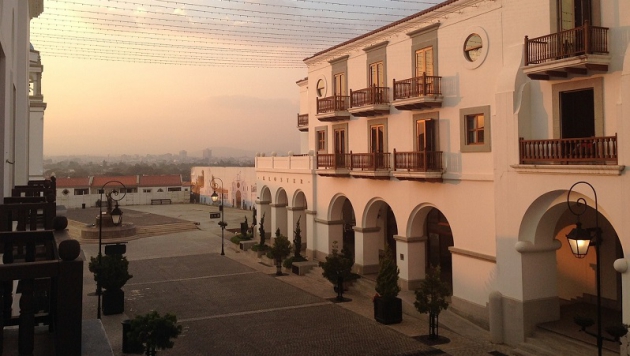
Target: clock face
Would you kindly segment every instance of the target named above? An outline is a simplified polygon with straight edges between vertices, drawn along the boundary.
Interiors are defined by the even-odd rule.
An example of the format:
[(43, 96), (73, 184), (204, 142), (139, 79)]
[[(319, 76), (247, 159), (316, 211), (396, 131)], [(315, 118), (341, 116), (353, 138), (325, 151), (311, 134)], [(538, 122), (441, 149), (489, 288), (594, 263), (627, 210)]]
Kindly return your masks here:
[(483, 46), (481, 37), (477, 34), (473, 32), (466, 40), (464, 46), (464, 54), (466, 59), (471, 62), (475, 62), (480, 57)]
[(319, 79), (317, 83), (316, 90), (317, 95), (318, 97), (322, 97), (326, 95), (326, 83), (324, 79)]

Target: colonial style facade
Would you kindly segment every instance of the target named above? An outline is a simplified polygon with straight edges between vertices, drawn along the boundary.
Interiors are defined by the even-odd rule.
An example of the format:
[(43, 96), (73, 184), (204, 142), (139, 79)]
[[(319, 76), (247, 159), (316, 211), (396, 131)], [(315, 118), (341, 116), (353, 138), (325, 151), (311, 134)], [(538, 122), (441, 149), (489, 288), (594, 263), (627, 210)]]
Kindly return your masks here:
[(569, 200), (583, 199), (589, 206), (580, 220), (586, 228), (595, 226), (595, 206), (602, 231), (601, 252), (602, 295), (606, 306), (620, 313), (625, 324), (630, 322), (630, 276), (626, 254), (630, 251), (630, 216), (624, 205), (630, 200), (630, 182), (625, 170), (630, 156), (630, 131), (624, 122), (630, 120), (630, 3), (598, 0), (451, 0), (305, 58), (309, 76), (297, 82), (301, 102), (296, 125), (306, 139), (304, 155), (256, 157), (259, 212), (266, 214), (266, 231), (280, 230), (290, 236), (299, 218), (309, 257), (321, 261), (335, 244), (349, 248), (354, 253), (356, 270), (363, 275), (375, 274), (386, 246), (395, 252), (403, 289), (416, 289), (430, 267), (439, 265), (453, 292), (451, 309), (490, 329), (495, 339), (511, 344), (521, 343), (537, 324), (558, 319), (561, 304), (595, 295), (594, 252), (579, 260), (571, 254), (565, 237), (577, 222), (567, 205), (567, 193), (574, 183), (587, 180), (596, 190), (597, 198), (587, 184), (577, 185)]

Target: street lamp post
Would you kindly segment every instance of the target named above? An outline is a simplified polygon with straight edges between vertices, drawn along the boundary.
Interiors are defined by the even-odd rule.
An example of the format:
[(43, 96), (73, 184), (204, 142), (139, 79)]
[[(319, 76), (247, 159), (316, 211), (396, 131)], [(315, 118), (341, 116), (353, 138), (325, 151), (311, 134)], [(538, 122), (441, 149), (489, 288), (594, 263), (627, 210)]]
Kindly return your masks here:
[[(111, 217), (113, 225), (118, 226), (122, 223), (122, 212), (119, 208), (118, 202), (124, 198), (126, 194), (126, 186), (120, 181), (113, 180), (105, 183), (99, 190), (100, 197), (98, 222), (99, 224), (98, 247), (98, 263), (97, 284), (97, 294), (98, 298), (97, 307), (97, 319), (101, 319), (101, 300), (102, 288), (101, 286), (102, 266), (101, 262), (102, 258), (102, 237), (103, 215), (102, 209), (103, 203), (103, 196), (105, 188), (108, 184), (116, 183), (122, 187), (122, 196), (118, 197), (120, 193), (116, 188), (106, 195), (108, 202), (108, 209), (107, 214)], [(115, 201), (115, 207), (112, 211), (111, 204), (111, 200)]]
[[(224, 250), (224, 232), (225, 228), (227, 225), (224, 220), (224, 216), (223, 193), (223, 181), (219, 178), (213, 177), (213, 179), (218, 179), (221, 183), (221, 196), (220, 207), (219, 207), (221, 214), (221, 221), (218, 223), (221, 227), (221, 255), (225, 255)], [(213, 193), (211, 196), (212, 201), (215, 202), (220, 198), (214, 189)]]
[[(600, 253), (599, 248), (602, 241), (602, 231), (599, 225), (598, 212), (598, 203), (596, 191), (590, 183), (583, 181), (579, 181), (572, 185), (567, 195), (567, 205), (572, 214), (577, 216), (576, 227), (566, 236), (571, 249), (576, 258), (584, 258), (588, 252), (589, 246), (594, 245), (596, 256), (596, 289), (597, 311), (597, 333), (593, 334), (582, 328), (586, 333), (597, 338), (598, 356), (602, 355), (603, 338), (602, 335), (601, 288), (600, 265)], [(570, 201), (570, 196), (575, 186), (580, 184), (584, 184), (589, 186), (593, 192), (595, 205), (595, 227), (583, 229), (580, 220), (580, 216), (585, 213), (588, 205), (585, 199), (581, 197), (576, 200), (576, 205), (578, 209), (574, 211)], [(592, 238), (594, 232), (596, 238)]]

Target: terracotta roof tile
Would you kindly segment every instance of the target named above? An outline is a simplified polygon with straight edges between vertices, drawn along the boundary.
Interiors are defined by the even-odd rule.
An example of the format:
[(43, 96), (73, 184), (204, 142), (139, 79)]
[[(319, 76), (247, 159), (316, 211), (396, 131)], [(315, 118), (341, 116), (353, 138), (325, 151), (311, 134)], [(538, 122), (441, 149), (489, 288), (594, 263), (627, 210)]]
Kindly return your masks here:
[(145, 187), (170, 186), (183, 186), (182, 182), (181, 175), (148, 175), (144, 176), (140, 176), (140, 186)]
[(136, 174), (131, 176), (94, 176), (93, 178), (92, 187), (97, 188), (101, 188), (104, 184), (111, 181), (115, 181), (107, 184), (107, 187), (121, 187), (117, 182), (124, 184), (126, 188), (134, 187), (138, 186), (137, 178)]
[(59, 188), (88, 188), (89, 186), (89, 177), (85, 177), (73, 178), (68, 177), (66, 178), (57, 178), (56, 183), (56, 187)]

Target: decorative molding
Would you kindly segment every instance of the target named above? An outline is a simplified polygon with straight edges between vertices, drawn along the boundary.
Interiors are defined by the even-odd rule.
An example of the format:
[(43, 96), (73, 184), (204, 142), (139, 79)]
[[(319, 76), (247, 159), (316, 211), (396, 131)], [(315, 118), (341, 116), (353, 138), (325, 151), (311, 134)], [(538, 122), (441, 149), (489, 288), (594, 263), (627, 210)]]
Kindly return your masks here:
[(256, 200), (255, 203), (261, 205), (269, 205), (270, 203), (270, 201), (264, 201)]
[(625, 165), (532, 165), (518, 164), (509, 166), (519, 173), (551, 174), (558, 174), (575, 175), (579, 174), (592, 175), (617, 176), (621, 175), (625, 169)]
[(555, 251), (561, 248), (562, 244), (558, 239), (554, 239), (552, 243), (542, 244), (534, 244), (529, 241), (518, 241), (515, 245), (515, 249), (520, 253), (527, 253), (548, 252)]
[(438, 22), (422, 28), (406, 33), (406, 35), (410, 37), (414, 37), (425, 33), (437, 30), (437, 28), (442, 24)]
[(368, 227), (366, 228), (354, 226), (352, 229), (356, 232), (364, 233), (377, 232), (381, 230), (380, 227)]
[(385, 41), (363, 48), (363, 51), (367, 52), (379, 49), (388, 45), (389, 41)]
[(343, 220), (328, 221), (323, 219), (315, 218), (315, 222), (318, 223), (326, 225), (340, 225), (344, 224)]
[(489, 262), (494, 263), (496, 263), (496, 257), (472, 251), (471, 251), (460, 249), (452, 246), (448, 248), (451, 253), (480, 260)]
[(406, 243), (425, 242), (426, 242), (428, 238), (426, 236), (414, 237), (407, 237), (398, 235), (394, 235), (393, 238), (397, 241), (405, 242)]
[(349, 55), (344, 55), (344, 56), (333, 59), (327, 62), (332, 65), (333, 64), (337, 63), (341, 61), (346, 61), (349, 57)]
[(268, 204), (272, 207), (279, 208), (287, 207), (288, 204), (284, 203), (276, 203), (274, 204)]
[(314, 210), (308, 210), (308, 208), (305, 212), (307, 213), (305, 214), (312, 215), (316, 215), (317, 212)]
[(287, 206), (287, 210), (290, 211), (304, 211), (307, 209), (304, 207), (291, 207)]

